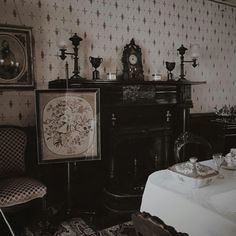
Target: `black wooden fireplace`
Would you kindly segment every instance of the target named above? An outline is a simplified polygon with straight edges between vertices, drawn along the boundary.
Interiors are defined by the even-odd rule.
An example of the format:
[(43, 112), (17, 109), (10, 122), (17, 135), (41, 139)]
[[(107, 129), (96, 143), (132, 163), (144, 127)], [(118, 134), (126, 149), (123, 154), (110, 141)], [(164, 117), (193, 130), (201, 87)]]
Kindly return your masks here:
[(101, 148), (104, 178), (103, 191), (103, 202), (106, 209), (110, 212), (120, 214), (129, 213), (139, 208), (143, 191), (148, 175), (154, 171), (168, 167), (174, 163), (173, 147), (174, 141), (178, 135), (188, 127), (189, 111), (192, 106), (191, 93), (191, 85), (201, 84), (203, 82), (177, 81), (133, 81), (129, 82), (111, 81), (91, 81), (89, 80), (82, 82), (76, 80), (70, 79), (67, 86), (66, 80), (57, 80), (49, 82), (49, 88), (82, 88), (100, 88), (101, 132)]

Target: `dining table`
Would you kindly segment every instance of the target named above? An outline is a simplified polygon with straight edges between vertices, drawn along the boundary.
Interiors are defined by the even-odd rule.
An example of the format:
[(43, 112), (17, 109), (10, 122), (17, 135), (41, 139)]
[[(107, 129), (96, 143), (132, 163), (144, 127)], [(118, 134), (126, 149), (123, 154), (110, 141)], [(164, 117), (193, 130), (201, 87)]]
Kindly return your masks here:
[[(187, 233), (191, 236), (236, 236), (236, 168), (221, 168), (220, 172), (223, 176), (223, 178), (216, 177), (209, 185), (199, 188), (193, 188), (184, 184), (173, 177), (171, 170), (167, 169), (157, 171), (149, 175), (145, 186), (140, 209), (141, 212), (147, 212), (162, 219), (166, 224), (174, 227), (179, 232)], [(215, 169), (216, 169), (213, 160), (207, 160), (200, 163)]]

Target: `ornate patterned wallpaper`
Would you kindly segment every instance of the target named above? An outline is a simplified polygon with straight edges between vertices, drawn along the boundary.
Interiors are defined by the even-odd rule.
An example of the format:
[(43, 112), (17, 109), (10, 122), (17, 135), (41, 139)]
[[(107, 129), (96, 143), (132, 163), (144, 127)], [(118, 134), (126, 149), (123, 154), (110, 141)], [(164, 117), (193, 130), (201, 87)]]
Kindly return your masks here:
[[(65, 40), (68, 44), (68, 51), (72, 50), (69, 38), (74, 32), (83, 38), (79, 51), (79, 60), (81, 76), (91, 79), (92, 73), (92, 67), (89, 61), (89, 56), (101, 56), (104, 60), (100, 69), (102, 79), (106, 79), (106, 72), (114, 72), (121, 73), (122, 69), (121, 64), (122, 48), (134, 37), (135, 41), (142, 49), (145, 76), (145, 80), (151, 79), (153, 73), (160, 73), (166, 78), (165, 61), (176, 61), (177, 65), (174, 71), (174, 76), (177, 77), (179, 73), (179, 58), (177, 50), (183, 42), (185, 47), (190, 48), (190, 44), (199, 43), (201, 52), (201, 56), (198, 67), (194, 68), (190, 64), (186, 64), (186, 77), (191, 80), (205, 80), (207, 84), (195, 86), (193, 90), (193, 97), (194, 107), (190, 112), (208, 112), (213, 111), (215, 106), (236, 105), (236, 8), (204, 0), (78, 0), (0, 0), (0, 23), (32, 26), (35, 39), (35, 75), (37, 88), (47, 88), (48, 81), (65, 77), (65, 62), (58, 57), (58, 43)], [(35, 125), (35, 106), (34, 91), (2, 91), (0, 93), (0, 124)], [(72, 71), (73, 63), (72, 58), (67, 58), (70, 73)], [(186, 60), (190, 56), (186, 53)]]

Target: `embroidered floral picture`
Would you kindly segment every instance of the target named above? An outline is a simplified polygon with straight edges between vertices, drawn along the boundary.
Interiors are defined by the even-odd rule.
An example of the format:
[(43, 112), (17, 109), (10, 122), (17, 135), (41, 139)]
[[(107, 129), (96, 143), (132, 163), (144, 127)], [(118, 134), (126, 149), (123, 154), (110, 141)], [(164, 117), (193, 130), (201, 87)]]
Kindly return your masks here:
[(76, 158), (82, 160), (87, 160), (100, 159), (99, 135), (98, 98), (98, 89), (93, 90), (67, 90), (69, 91), (61, 90), (36, 90), (37, 116), (37, 120), (39, 147), (40, 161), (63, 161)]

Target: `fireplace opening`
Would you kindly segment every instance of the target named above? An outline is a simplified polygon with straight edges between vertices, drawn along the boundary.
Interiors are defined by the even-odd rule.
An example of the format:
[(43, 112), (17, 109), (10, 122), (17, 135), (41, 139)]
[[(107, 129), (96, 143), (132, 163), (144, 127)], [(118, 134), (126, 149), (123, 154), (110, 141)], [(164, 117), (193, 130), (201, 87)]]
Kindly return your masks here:
[[(112, 152), (114, 156), (110, 160), (110, 173), (109, 180), (104, 190), (105, 196), (105, 203), (109, 208), (117, 211), (122, 210), (127, 210), (131, 208), (137, 209), (139, 206), (141, 198), (148, 176), (153, 172), (164, 168), (168, 158), (165, 151), (168, 145), (173, 146), (169, 141), (172, 134), (168, 127), (137, 127), (130, 129), (120, 128), (119, 132), (116, 131), (116, 136), (113, 140), (113, 148)], [(172, 148), (169, 147), (169, 151), (174, 149)]]

